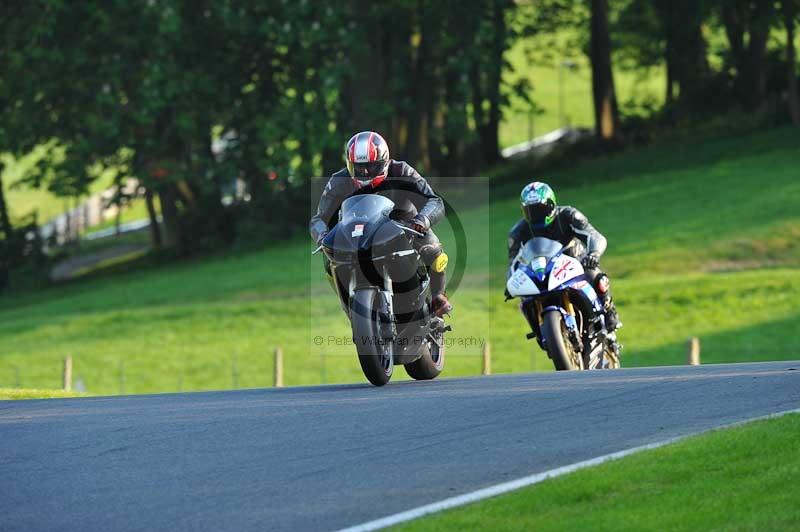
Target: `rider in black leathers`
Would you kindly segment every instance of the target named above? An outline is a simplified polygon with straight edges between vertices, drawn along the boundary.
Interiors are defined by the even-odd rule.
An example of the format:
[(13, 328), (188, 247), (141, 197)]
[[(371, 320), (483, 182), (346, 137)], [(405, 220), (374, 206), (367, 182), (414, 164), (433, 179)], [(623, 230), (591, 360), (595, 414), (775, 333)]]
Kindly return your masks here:
[[(604, 303), (607, 330), (611, 333), (622, 325), (611, 296), (609, 278), (599, 267), (599, 262), (607, 246), (607, 239), (592, 226), (586, 216), (573, 206), (555, 206), (555, 196), (549, 186), (543, 183), (535, 182), (524, 188), (522, 195), (523, 213), (526, 217), (518, 221), (510, 230), (508, 244), (509, 262), (513, 261), (522, 246), (532, 237), (543, 237), (558, 241), (566, 247), (565, 253), (581, 261), (588, 281), (594, 286)], [(537, 208), (544, 209), (537, 217)]]
[[(310, 219), (309, 227), (311, 236), (317, 244), (337, 222), (339, 209), (343, 201), (349, 197), (360, 194), (378, 194), (386, 197), (394, 202), (395, 208), (389, 216), (393, 219), (404, 222), (423, 235), (414, 237), (413, 244), (427, 267), (430, 277), (433, 311), (440, 316), (453, 309), (445, 295), (447, 257), (438, 238), (430, 228), (444, 218), (445, 210), (443, 202), (423, 177), (412, 167), (404, 161), (397, 161), (388, 158), (388, 147), (381, 136), (373, 132), (362, 132), (353, 136), (347, 144), (344, 154), (349, 166), (333, 174), (329, 180), (320, 198), (316, 214)], [(378, 161), (380, 169), (374, 170), (365, 167), (362, 174), (359, 170), (359, 163), (366, 165)], [(358, 161), (365, 152), (368, 162)], [(326, 270), (330, 267), (326, 262)]]

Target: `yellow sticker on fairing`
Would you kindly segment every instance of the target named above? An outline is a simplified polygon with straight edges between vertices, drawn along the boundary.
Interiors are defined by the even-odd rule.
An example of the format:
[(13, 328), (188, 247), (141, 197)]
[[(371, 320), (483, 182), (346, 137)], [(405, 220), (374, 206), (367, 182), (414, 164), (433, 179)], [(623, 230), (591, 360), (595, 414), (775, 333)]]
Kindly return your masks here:
[(442, 254), (437, 257), (434, 261), (431, 266), (433, 271), (439, 273), (443, 272), (446, 268), (448, 263), (448, 258), (447, 254), (443, 252)]

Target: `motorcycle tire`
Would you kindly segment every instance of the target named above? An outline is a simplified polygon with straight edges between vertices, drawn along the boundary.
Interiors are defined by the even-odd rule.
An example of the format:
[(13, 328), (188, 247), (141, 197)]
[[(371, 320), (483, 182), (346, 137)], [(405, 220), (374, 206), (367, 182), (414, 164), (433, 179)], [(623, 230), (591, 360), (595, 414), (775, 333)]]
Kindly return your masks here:
[(580, 353), (575, 354), (572, 346), (566, 337), (566, 327), (561, 312), (557, 311), (549, 311), (544, 314), (541, 328), (547, 348), (548, 355), (550, 356), (557, 371), (570, 370), (580, 370), (582, 363), (582, 357)]
[(394, 368), (391, 339), (385, 339), (381, 333), (380, 306), (381, 293), (375, 289), (356, 290), (351, 302), (351, 318), (353, 337), (362, 371), (371, 384), (378, 386), (384, 386), (390, 380)]
[(445, 344), (437, 345), (432, 339), (428, 338), (420, 350), (422, 356), (413, 362), (404, 366), (408, 375), (416, 380), (430, 380), (436, 378), (441, 372), (444, 366), (445, 350)]

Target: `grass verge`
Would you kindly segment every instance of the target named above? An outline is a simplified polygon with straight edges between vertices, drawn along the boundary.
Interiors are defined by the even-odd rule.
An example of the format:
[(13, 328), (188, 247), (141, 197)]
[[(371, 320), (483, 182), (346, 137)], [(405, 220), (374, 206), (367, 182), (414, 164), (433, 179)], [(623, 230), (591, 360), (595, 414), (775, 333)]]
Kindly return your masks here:
[(12, 400), (35, 399), (61, 398), (80, 397), (86, 396), (86, 394), (78, 392), (69, 392), (61, 390), (37, 389), (0, 388), (0, 400)]
[[(458, 209), (468, 240), (470, 260), (460, 287), (453, 294), (452, 339), (491, 340), (494, 373), (552, 369), (551, 363), (532, 341), (525, 341), (526, 326), (514, 302), (503, 303), (507, 232), (519, 215), (518, 192), (526, 182), (538, 177), (553, 184), (560, 202), (579, 207), (610, 242), (602, 263), (610, 275), (622, 320), (623, 365), (685, 364), (687, 337), (700, 336), (702, 363), (794, 359), (800, 357), (795, 339), (800, 335), (800, 283), (796, 282), (800, 256), (800, 188), (796, 163), (800, 140), (793, 129), (784, 128), (742, 136), (656, 146), (593, 160), (544, 176), (525, 175), (491, 189), (491, 204)], [(311, 240), (301, 238), (272, 245), (256, 252), (185, 261), (163, 267), (96, 276), (43, 290), (13, 294), (0, 299), (0, 386), (59, 387), (62, 357), (72, 355), (77, 376), (91, 393), (102, 394), (201, 390), (271, 386), (273, 349), (283, 347), (286, 385), (364, 381), (352, 344), (336, 345), (349, 336), (348, 324), (322, 273), (320, 256), (310, 256)], [(463, 344), (449, 351), (445, 376), (476, 375), (481, 369), (480, 343)], [(455, 265), (456, 245), (441, 223), (436, 229)], [(319, 335), (324, 345), (311, 343)]]
[(800, 415), (794, 414), (697, 436), (666, 447), (638, 454), (554, 479), (502, 496), (394, 528), (405, 531), (521, 530), (797, 530), (800, 522), (800, 460), (795, 449), (800, 430)]

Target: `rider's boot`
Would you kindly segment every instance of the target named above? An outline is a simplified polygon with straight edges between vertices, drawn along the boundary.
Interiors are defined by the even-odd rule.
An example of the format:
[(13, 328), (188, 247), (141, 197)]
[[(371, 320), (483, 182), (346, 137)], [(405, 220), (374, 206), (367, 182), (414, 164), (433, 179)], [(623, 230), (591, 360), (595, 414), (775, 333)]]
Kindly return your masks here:
[(623, 325), (619, 318), (618, 311), (609, 293), (604, 302), (605, 317), (606, 327), (609, 332), (613, 332), (622, 327)]
[(610, 281), (606, 274), (600, 274), (596, 281), (596, 289), (602, 301), (604, 310), (606, 328), (608, 332), (613, 334), (616, 330), (622, 327), (616, 307), (613, 300), (610, 288)]
[(431, 309), (436, 316), (441, 317), (451, 312), (453, 308), (448, 299), (445, 292), (446, 277), (444, 271), (439, 272), (435, 271), (431, 267), (430, 276), (430, 283), (432, 296)]

